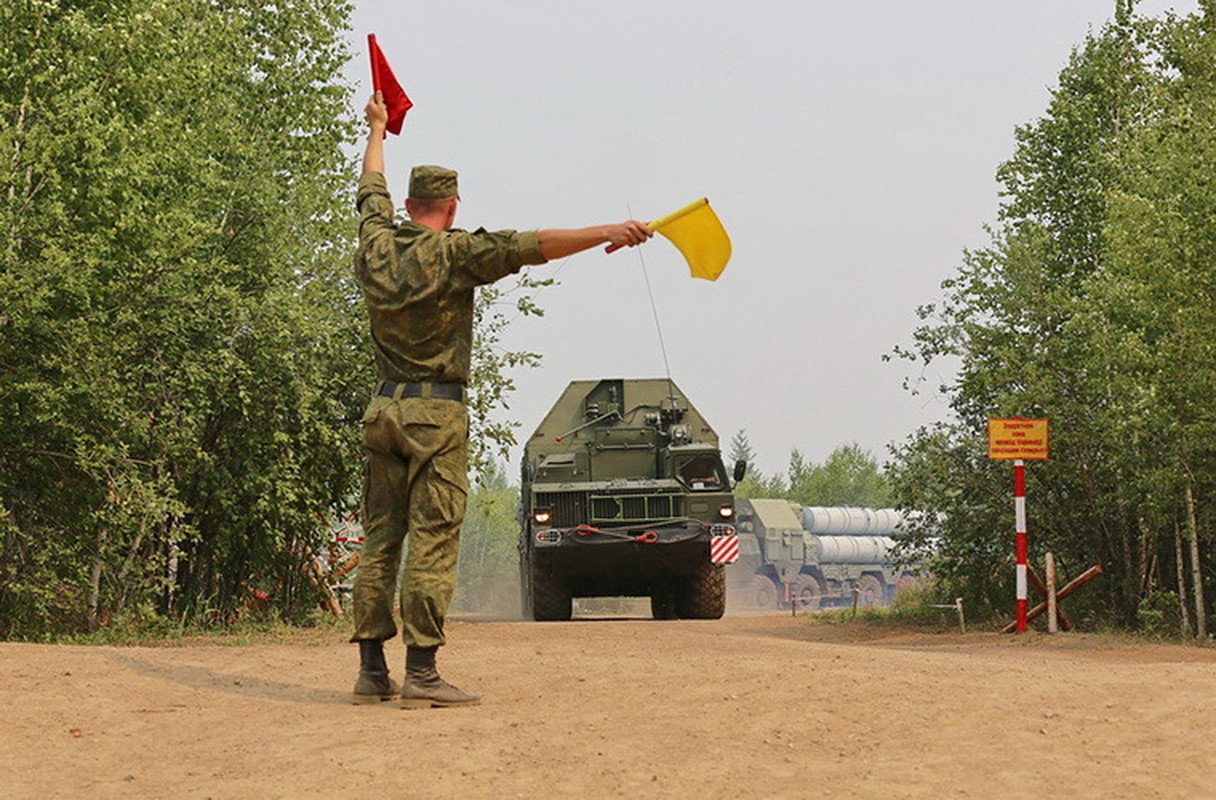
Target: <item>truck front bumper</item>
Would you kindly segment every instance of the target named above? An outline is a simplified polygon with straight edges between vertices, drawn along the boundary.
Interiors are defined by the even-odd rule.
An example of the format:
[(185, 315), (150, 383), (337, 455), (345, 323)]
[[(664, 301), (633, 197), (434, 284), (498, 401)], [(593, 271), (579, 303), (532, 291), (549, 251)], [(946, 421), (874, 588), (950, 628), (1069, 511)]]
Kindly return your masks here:
[(697, 574), (710, 559), (710, 543), (713, 536), (733, 533), (733, 526), (703, 523), (691, 520), (676, 526), (603, 529), (584, 525), (566, 529), (543, 528), (533, 531), (533, 555), (535, 566), (541, 575), (561, 581), (569, 587), (575, 596), (625, 596), (650, 594), (661, 582)]

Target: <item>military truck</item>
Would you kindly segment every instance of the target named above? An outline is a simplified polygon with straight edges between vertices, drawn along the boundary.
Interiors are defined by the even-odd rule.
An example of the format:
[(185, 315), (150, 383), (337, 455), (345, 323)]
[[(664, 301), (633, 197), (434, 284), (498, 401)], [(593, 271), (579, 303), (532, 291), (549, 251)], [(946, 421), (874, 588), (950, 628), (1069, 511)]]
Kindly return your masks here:
[(897, 564), (892, 549), (904, 516), (895, 509), (804, 506), (782, 499), (739, 499), (737, 519), (740, 556), (727, 572), (730, 588), (745, 605), (763, 608), (789, 607), (792, 602), (799, 609), (816, 610), (823, 606), (851, 603), (856, 589), (858, 602), (867, 605), (885, 604), (893, 598), (897, 589), (916, 580), (914, 566)]
[[(711, 558), (711, 543), (719, 562), (734, 541), (734, 502), (731, 479), (723, 466), (716, 432), (670, 379), (604, 379), (571, 382), (524, 446), (521, 481), (519, 560), (523, 614), (536, 620), (566, 620), (571, 618), (573, 597), (649, 597), (654, 618), (721, 618), (725, 608), (725, 578), (722, 564)], [(738, 482), (747, 467), (740, 462), (732, 474)]]

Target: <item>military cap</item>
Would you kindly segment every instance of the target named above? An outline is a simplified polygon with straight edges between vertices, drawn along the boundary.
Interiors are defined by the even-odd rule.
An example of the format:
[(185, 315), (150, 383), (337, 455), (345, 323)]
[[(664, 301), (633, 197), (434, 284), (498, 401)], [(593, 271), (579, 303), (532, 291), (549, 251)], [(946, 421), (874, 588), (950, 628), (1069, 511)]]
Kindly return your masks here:
[(412, 168), (409, 184), (409, 198), (422, 199), (444, 198), (458, 196), (457, 172), (448, 168), (432, 165), (420, 165)]

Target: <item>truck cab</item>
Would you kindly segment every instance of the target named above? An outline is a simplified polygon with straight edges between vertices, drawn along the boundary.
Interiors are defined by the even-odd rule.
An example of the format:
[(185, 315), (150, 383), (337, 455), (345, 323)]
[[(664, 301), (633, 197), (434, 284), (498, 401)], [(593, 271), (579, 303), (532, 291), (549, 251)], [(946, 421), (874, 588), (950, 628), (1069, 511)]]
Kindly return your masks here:
[(711, 541), (733, 535), (734, 500), (730, 478), (722, 462), (716, 433), (673, 382), (667, 379), (606, 379), (571, 382), (525, 445), (521, 479), (519, 558), (523, 613), (537, 620), (570, 619), (574, 597), (649, 596), (655, 617), (720, 618), (725, 608), (725, 581), (721, 563), (711, 561)]

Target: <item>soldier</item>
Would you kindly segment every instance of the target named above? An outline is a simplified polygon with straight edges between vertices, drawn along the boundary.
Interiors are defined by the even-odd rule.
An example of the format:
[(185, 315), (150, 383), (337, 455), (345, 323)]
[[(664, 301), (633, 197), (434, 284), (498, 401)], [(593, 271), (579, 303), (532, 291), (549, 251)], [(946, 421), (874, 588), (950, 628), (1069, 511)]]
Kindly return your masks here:
[(383, 139), (388, 115), (381, 93), (375, 93), (364, 110), (370, 128), (357, 195), (360, 224), (355, 270), (368, 310), (379, 384), (363, 418), (365, 464), (362, 509), (365, 539), (354, 589), (354, 642), (359, 642), (361, 665), (354, 691), (355, 702), (375, 703), (395, 697), (399, 689), (389, 677), (382, 642), (397, 635), (391, 607), (404, 539), (410, 537), (399, 599), (406, 646), (405, 682), (400, 691), (403, 707), (468, 705), (481, 698), (444, 682), (436, 668), (436, 651), (444, 642), (443, 622), (454, 588), (459, 536), (467, 493), (467, 413), (463, 405), (470, 369), (475, 288), (519, 271), (522, 266), (564, 257), (604, 243), (634, 247), (653, 235), (647, 224), (637, 221), (568, 230), (469, 232), (452, 229), (459, 197), (456, 172), (432, 165), (413, 168), (405, 208), (411, 220), (396, 225), (384, 175)]

